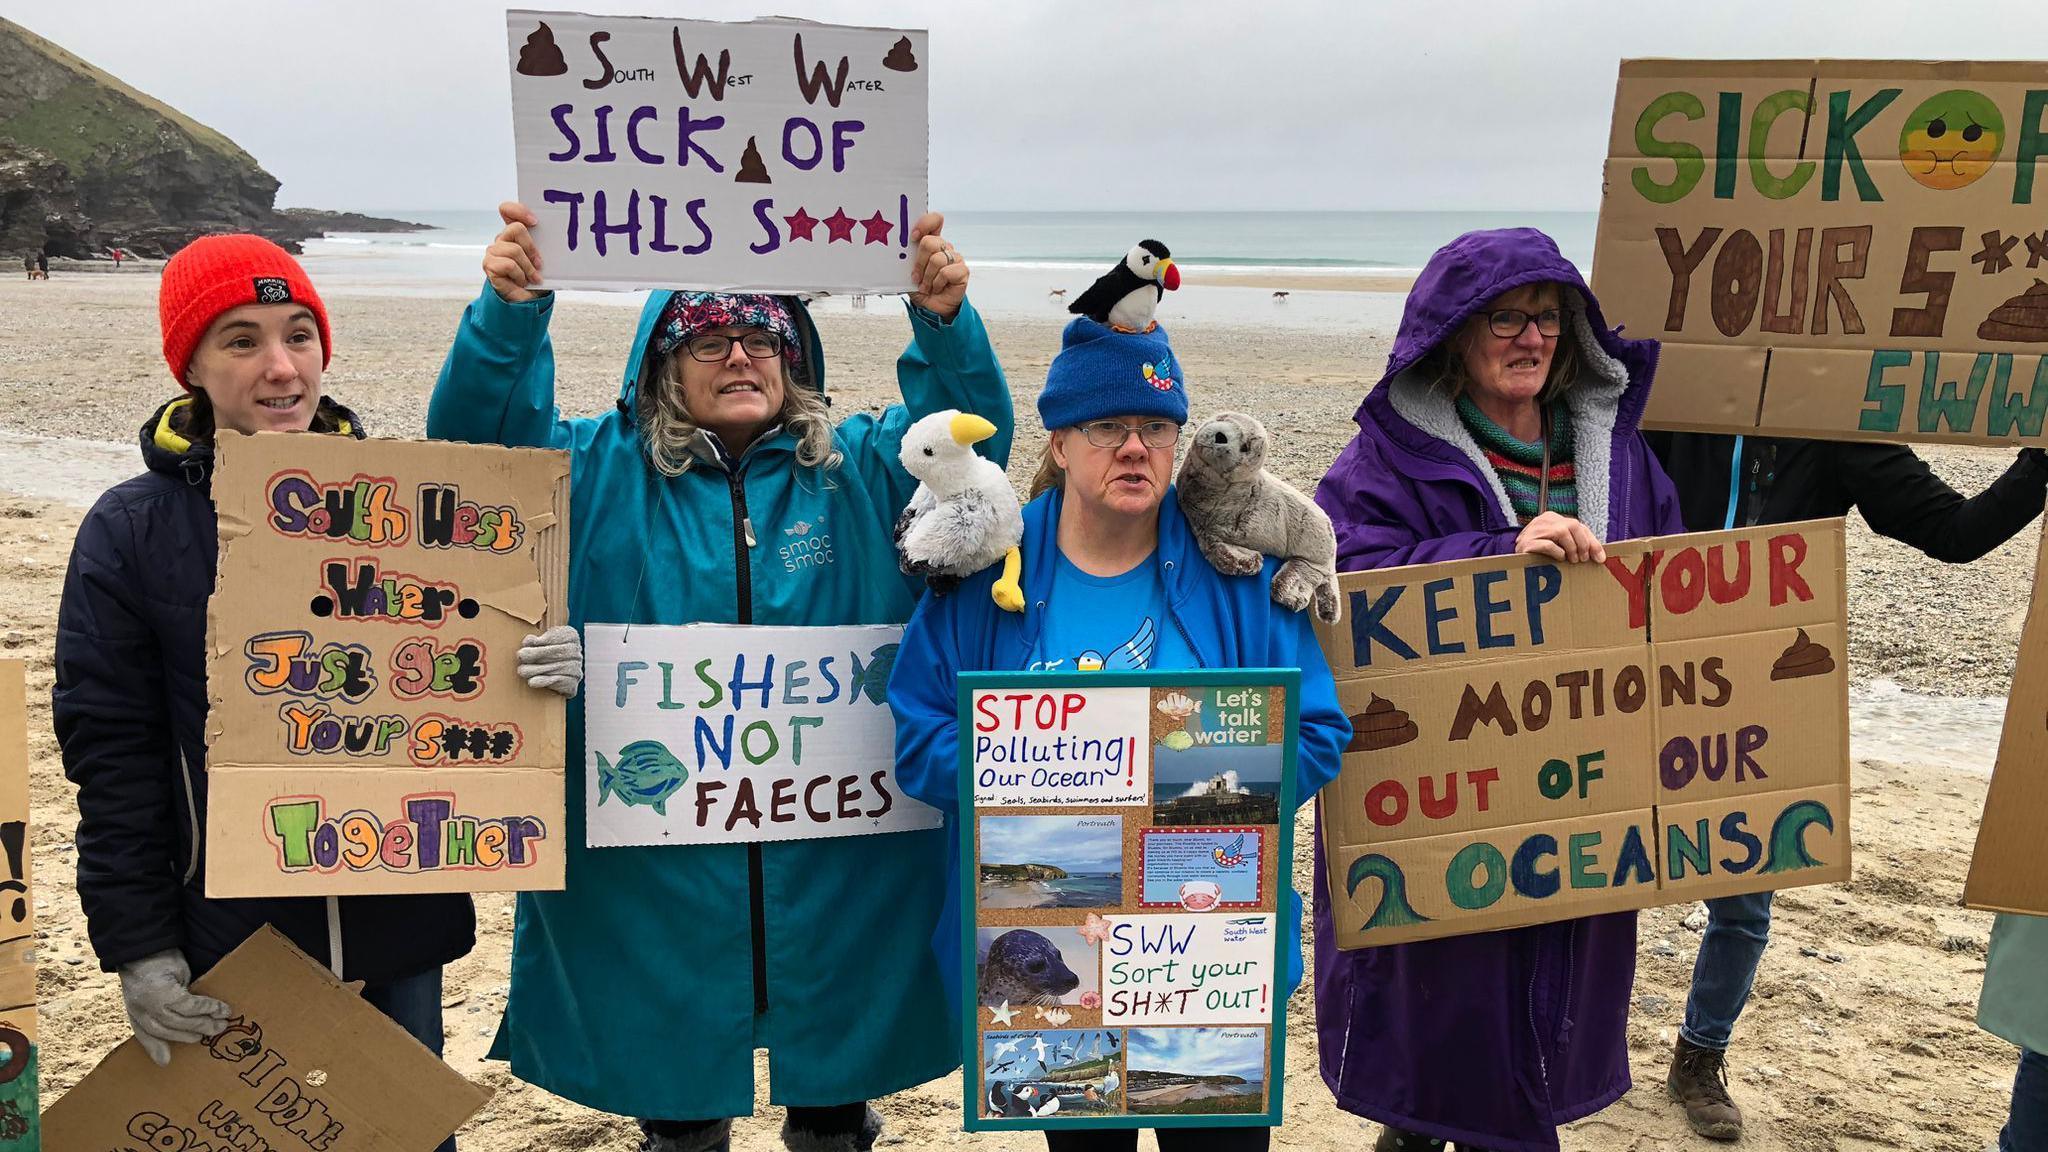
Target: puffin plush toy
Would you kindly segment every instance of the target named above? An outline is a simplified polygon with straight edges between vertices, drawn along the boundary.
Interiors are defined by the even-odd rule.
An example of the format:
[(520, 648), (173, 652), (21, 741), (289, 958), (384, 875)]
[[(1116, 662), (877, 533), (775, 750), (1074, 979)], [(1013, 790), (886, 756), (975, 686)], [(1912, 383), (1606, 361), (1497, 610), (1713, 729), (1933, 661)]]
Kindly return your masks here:
[(1006, 611), (1019, 612), (1024, 608), (1020, 579), (1023, 526), (1020, 502), (1003, 469), (975, 452), (973, 446), (996, 433), (995, 425), (979, 416), (946, 408), (917, 420), (905, 434), (899, 460), (920, 484), (896, 523), (894, 532), (902, 572), (923, 576), (928, 587), (943, 595), (966, 578), (1001, 560), (1003, 572), (991, 591), (994, 602)]
[(1098, 322), (1125, 332), (1149, 332), (1154, 324), (1154, 312), (1165, 291), (1178, 290), (1180, 275), (1166, 246), (1149, 238), (1136, 245), (1117, 266), (1094, 282), (1068, 309), (1072, 313), (1084, 315)]

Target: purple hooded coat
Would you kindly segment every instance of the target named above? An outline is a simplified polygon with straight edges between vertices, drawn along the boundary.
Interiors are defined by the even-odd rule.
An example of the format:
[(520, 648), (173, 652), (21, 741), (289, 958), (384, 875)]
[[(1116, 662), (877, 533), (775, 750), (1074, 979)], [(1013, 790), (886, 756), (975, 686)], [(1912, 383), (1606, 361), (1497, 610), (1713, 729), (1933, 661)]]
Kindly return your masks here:
[[(1323, 1076), (1343, 1109), (1386, 1124), (1497, 1152), (1553, 1152), (1557, 1126), (1601, 1110), (1630, 1088), (1625, 1025), (1634, 971), (1635, 915), (1626, 913), (1415, 943), (1339, 952), (1326, 898), (1315, 907), (1315, 992)], [(1572, 409), (1580, 516), (1603, 542), (1684, 531), (1674, 491), (1637, 430), (1659, 354), (1655, 341), (1624, 339), (1608, 329), (1590, 291), (1550, 238), (1532, 228), (1467, 233), (1434, 254), (1410, 293), (1387, 371), (1356, 412), (1359, 431), (1319, 483), (1315, 498), (1337, 529), (1339, 569), (1356, 570), (1511, 553), (1520, 528), (1501, 484), (1441, 389), (1425, 356), (1495, 297), (1532, 282), (1560, 282), (1583, 367), (1565, 402)], [(1317, 821), (1317, 873), (1325, 867)]]

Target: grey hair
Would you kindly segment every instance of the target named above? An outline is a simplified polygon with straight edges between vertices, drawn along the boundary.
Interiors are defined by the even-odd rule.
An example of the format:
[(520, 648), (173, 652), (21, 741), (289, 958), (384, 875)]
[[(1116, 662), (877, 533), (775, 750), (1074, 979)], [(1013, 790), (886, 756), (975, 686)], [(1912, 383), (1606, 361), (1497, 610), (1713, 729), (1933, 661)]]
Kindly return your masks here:
[[(677, 477), (690, 470), (699, 458), (694, 448), (702, 432), (688, 411), (681, 377), (686, 353), (680, 347), (663, 362), (651, 386), (640, 388), (638, 414), (641, 433), (651, 464), (666, 477)], [(775, 358), (785, 392), (780, 418), (781, 425), (798, 439), (796, 458), (800, 466), (835, 471), (843, 462), (843, 455), (834, 445), (835, 431), (825, 399), (817, 390), (792, 378), (787, 359)]]
[[(1464, 351), (1479, 336), (1474, 324), (1488, 313), (1486, 307), (1470, 316), (1429, 355), (1435, 357), (1435, 387), (1455, 400), (1474, 386), (1464, 361)], [(1566, 324), (1559, 335), (1545, 383), (1537, 398), (1538, 404), (1548, 404), (1564, 397), (1578, 382), (1582, 357), (1576, 325)], [(1583, 314), (1583, 305), (1575, 291), (1567, 285), (1555, 282), (1537, 282), (1552, 284), (1559, 293), (1561, 310), (1571, 319)]]

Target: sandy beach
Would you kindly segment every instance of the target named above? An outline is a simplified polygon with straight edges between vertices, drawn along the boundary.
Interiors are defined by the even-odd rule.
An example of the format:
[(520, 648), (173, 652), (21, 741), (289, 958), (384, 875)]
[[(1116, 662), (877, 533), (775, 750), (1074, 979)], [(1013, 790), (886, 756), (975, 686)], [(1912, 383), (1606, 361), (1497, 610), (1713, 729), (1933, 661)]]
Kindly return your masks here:
[[(1733, 1091), (1749, 1116), (1749, 1152), (1862, 1152), (1879, 1149), (1979, 1152), (2003, 1121), (2016, 1051), (1972, 1024), (1990, 918), (1958, 903), (1996, 739), (1994, 699), (2005, 694), (2031, 579), (2031, 531), (1975, 565), (1946, 568), (1871, 533), (1851, 518), (1851, 662), (1857, 701), (1872, 703), (1857, 731), (1853, 826), (1858, 855), (1852, 884), (1787, 891), (1778, 899), (1778, 925), (1730, 1058)], [(74, 889), (75, 794), (63, 777), (48, 718), (54, 624), (70, 543), (98, 475), (140, 470), (134, 429), (174, 389), (159, 352), (153, 276), (120, 274), (0, 281), (0, 491), (36, 495), (0, 495), (0, 656), (28, 662), (44, 1100), (47, 1105), (129, 1034), (115, 978), (97, 970)], [(1351, 413), (1386, 358), (1391, 327), (1275, 332), (1254, 318), (1241, 325), (1182, 325), (1173, 334), (1200, 416), (1236, 407), (1261, 417), (1274, 435), (1276, 472), (1307, 490), (1351, 433)], [(631, 1123), (581, 1108), (523, 1084), (481, 1058), (505, 1000), (513, 899), (479, 896), (479, 947), (446, 973), (448, 1061), (498, 1094), (460, 1137), (470, 1149), (632, 1149)], [(1685, 905), (1645, 912), (1629, 1033), (1637, 1088), (1613, 1107), (1568, 1129), (1564, 1147), (1585, 1152), (1643, 1152), (1710, 1147), (1690, 1134), (1662, 1084), (1703, 916)], [(464, 303), (460, 299), (329, 294), (337, 347), (327, 386), (382, 436), (419, 436), (428, 394)], [(563, 301), (552, 322), (562, 409), (592, 415), (611, 405), (635, 315), (629, 308)], [(836, 412), (880, 409), (894, 397), (893, 361), (908, 331), (892, 301), (873, 301), (867, 311), (823, 315)], [(1285, 1115), (1276, 1147), (1336, 1152), (1368, 1147), (1375, 1127), (1337, 1109), (1317, 1073), (1312, 1004), (1304, 992), (1290, 1003)], [(1042, 1149), (1036, 1135), (964, 1136), (958, 1075), (885, 1099), (886, 1146)], [(995, 317), (989, 325), (1015, 391), (1021, 428), (1011, 474), (1022, 485), (1043, 439), (1032, 405), (1064, 318), (1049, 309), (1044, 317)], [(2004, 469), (2011, 452), (1939, 449), (1923, 453), (1952, 484), (1974, 493)], [(760, 1061), (757, 1117), (738, 1124), (734, 1147), (756, 1152), (779, 1148), (780, 1110), (767, 1107), (765, 1061)], [(1298, 824), (1295, 886), (1309, 891), (1307, 814)]]

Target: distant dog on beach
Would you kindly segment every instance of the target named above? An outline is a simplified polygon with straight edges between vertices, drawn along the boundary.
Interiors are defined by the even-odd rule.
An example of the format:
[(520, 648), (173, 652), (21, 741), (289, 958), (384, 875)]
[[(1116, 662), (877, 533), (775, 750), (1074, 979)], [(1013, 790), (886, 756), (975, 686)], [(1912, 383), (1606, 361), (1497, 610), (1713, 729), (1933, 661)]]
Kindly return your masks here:
[(1285, 302), (1290, 293), (1284, 290), (1277, 290), (1273, 292), (1272, 297), (1276, 302)]

